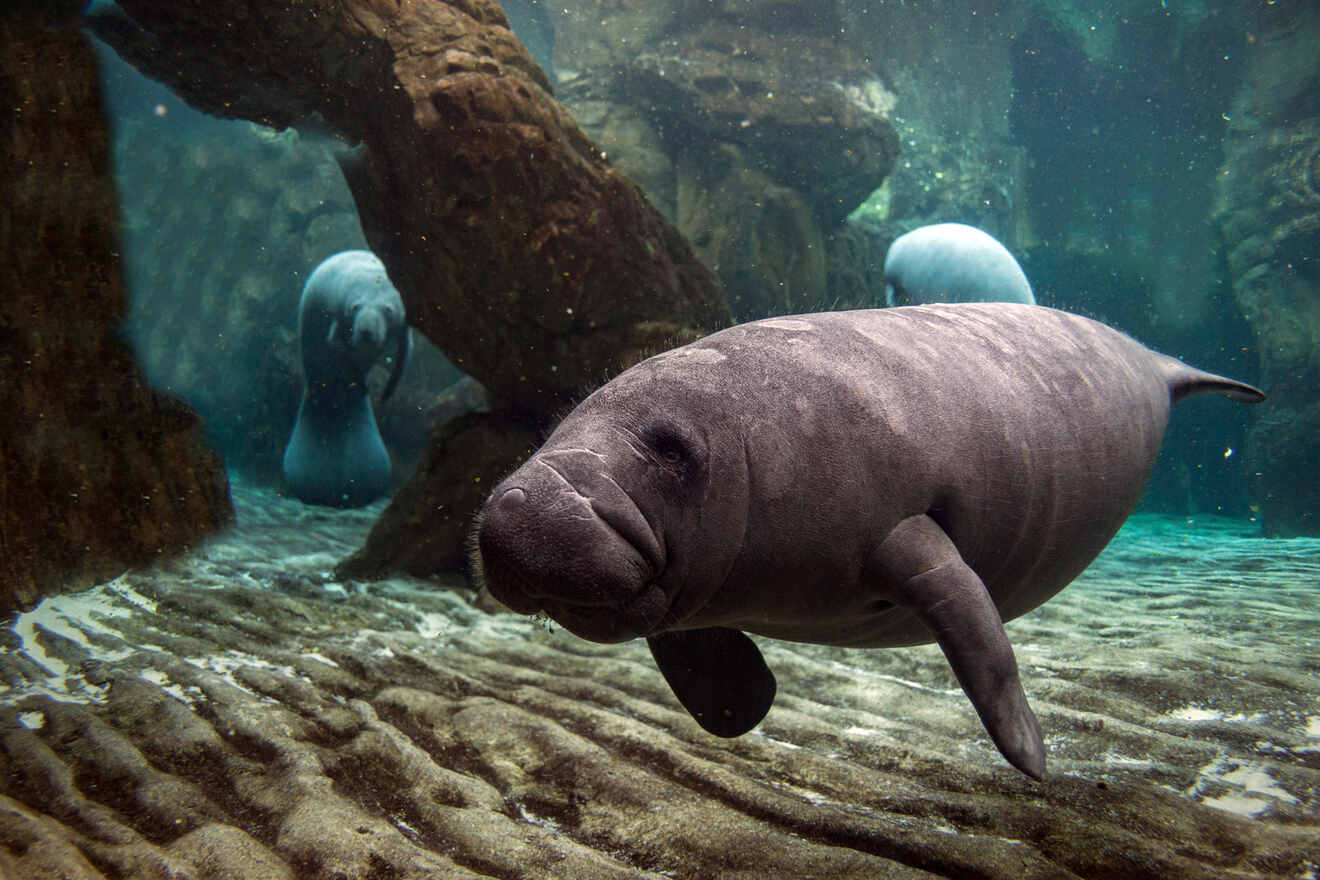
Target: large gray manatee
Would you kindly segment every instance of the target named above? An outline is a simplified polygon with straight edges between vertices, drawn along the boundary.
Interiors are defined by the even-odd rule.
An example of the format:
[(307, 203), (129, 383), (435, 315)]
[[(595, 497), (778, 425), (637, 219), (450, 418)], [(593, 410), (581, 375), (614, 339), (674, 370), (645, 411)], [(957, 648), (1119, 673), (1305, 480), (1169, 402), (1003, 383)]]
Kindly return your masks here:
[(305, 503), (341, 507), (357, 507), (368, 503), (387, 491), (391, 471), (390, 458), (377, 428), (366, 381), (368, 369), (385, 354), (392, 351), (395, 360), (382, 399), (389, 399), (404, 369), (412, 342), (400, 295), (390, 282), (382, 262), (369, 251), (354, 250), (337, 253), (319, 264), (305, 284), (299, 306), (298, 329), (305, 384), (297, 419), (283, 458), (284, 477), (293, 494)]
[(518, 613), (544, 613), (580, 637), (605, 643), (644, 637), (678, 700), (708, 732), (736, 737), (758, 724), (774, 700), (775, 680), (746, 632), (787, 640), (855, 647), (893, 647), (937, 641), (999, 750), (1015, 767), (1039, 779), (1045, 766), (1044, 746), (1002, 624), (1037, 607), (1075, 578), (1110, 540), (1136, 504), (1151, 470), (1174, 401), (1210, 391), (1247, 403), (1264, 398), (1251, 386), (1194, 369), (1098, 322), (1031, 304), (967, 303), (779, 317), (739, 325), (644, 361), (595, 391), (561, 422), (538, 452), (492, 490), (476, 525), (474, 567), (493, 595)]
[(1009, 250), (991, 235), (975, 227), (957, 223), (942, 223), (917, 228), (897, 238), (890, 247), (885, 259), (886, 305), (891, 306), (928, 304), (944, 302), (1015, 302), (1035, 304), (1035, 299), (1025, 273)]

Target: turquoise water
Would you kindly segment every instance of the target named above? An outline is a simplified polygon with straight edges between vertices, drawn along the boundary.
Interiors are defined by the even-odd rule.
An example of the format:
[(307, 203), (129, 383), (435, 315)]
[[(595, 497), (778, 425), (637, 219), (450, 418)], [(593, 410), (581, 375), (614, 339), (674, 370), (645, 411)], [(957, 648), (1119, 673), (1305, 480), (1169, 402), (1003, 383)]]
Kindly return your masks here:
[[(900, 133), (900, 155), (888, 180), (854, 211), (854, 220), (885, 238), (925, 222), (977, 223), (1002, 238), (1024, 266), (1041, 304), (1077, 311), (1118, 326), (1150, 345), (1201, 367), (1253, 383), (1261, 380), (1253, 340), (1207, 220), (1214, 209), (1215, 168), (1226, 134), (1224, 119), (1243, 74), (1238, 54), (1245, 26), (1195, 7), (1177, 12), (1132, 7), (1091, 13), (1065, 7), (1047, 16), (973, 16), (974, 10), (947, 10), (950, 22), (919, 24), (919, 5), (895, 15), (892, 27), (946, 34), (927, 45), (929, 56), (882, 81), (899, 94), (890, 118)], [(336, 161), (352, 147), (315, 125), (279, 133), (242, 121), (217, 121), (200, 114), (102, 48), (107, 98), (116, 123), (113, 151), (123, 201), (126, 266), (132, 298), (126, 329), (153, 384), (180, 393), (198, 409), (232, 468), (268, 482), (278, 480), (278, 442), (288, 434), (297, 397), (296, 353), (291, 346), (301, 281), (324, 255), (366, 245)], [(1239, 407), (1191, 400), (1174, 417), (1144, 509), (1251, 516), (1248, 411)], [(582, 71), (570, 63), (591, 61), (589, 47), (552, 43), (566, 69), (558, 72), (562, 100), (583, 119), (589, 133), (607, 144), (618, 134), (592, 125), (595, 104), (574, 102)], [(877, 11), (840, 5), (847, 39), (881, 47), (901, 35), (881, 33)], [(460, 375), (439, 352), (429, 353), (408, 387), (419, 393), (438, 392)], [(545, 52), (546, 8), (531, 2), (509, 10), (516, 31), (533, 40), (533, 52)], [(405, 467), (413, 463), (420, 429), (396, 418), (386, 443), (407, 449)], [(959, 56), (966, 46), (993, 45), (996, 53), (977, 60)], [(803, 301), (810, 308), (837, 304), (823, 290)], [(615, 151), (625, 171), (643, 161)], [(185, 302), (169, 294), (182, 285), (195, 291)], [(972, 199), (976, 186), (999, 195)], [(889, 46), (896, 59), (912, 49)], [(871, 257), (877, 276), (883, 250)]]
[[(1320, 537), (1266, 537), (1314, 530), (1316, 320), (1320, 153), (1315, 14), (1302, 4), (1108, 3), (686, 2), (517, 0), (505, 12), (561, 102), (616, 171), (633, 179), (717, 276), (737, 317), (882, 303), (885, 248), (900, 234), (929, 223), (968, 222), (995, 234), (1020, 261), (1040, 304), (1093, 316), (1197, 366), (1264, 386), (1272, 401), (1254, 409), (1211, 398), (1179, 403), (1140, 508), (1096, 561), (1057, 597), (1006, 627), (1048, 751), (1046, 780), (1031, 782), (1003, 762), (937, 646), (865, 651), (757, 640), (780, 685), (765, 722), (735, 741), (707, 737), (675, 701), (642, 642), (601, 646), (500, 606), (459, 567), (365, 582), (335, 574), (393, 503), (388, 496), (353, 511), (300, 505), (283, 490), (280, 462), (303, 388), (296, 319), (303, 282), (325, 256), (369, 243), (340, 164), (361, 161), (364, 149), (315, 120), (284, 130), (203, 115), (99, 44), (129, 308), (122, 328), (148, 381), (195, 407), (230, 474), (237, 524), (173, 559), (132, 568), (90, 590), (50, 596), (0, 628), (0, 876), (229, 877), (685, 877), (849, 876), (1320, 877)], [(390, 403), (380, 399), (391, 365), (381, 361), (365, 378), (399, 491), (441, 428), (500, 403), (418, 332), (412, 358)], [(569, 327), (572, 308), (546, 291), (486, 290), (488, 309), (531, 308), (524, 323)], [(865, 180), (844, 118), (870, 120), (875, 151), (896, 145), (892, 167)], [(426, 291), (460, 334), (479, 324), (438, 291)]]

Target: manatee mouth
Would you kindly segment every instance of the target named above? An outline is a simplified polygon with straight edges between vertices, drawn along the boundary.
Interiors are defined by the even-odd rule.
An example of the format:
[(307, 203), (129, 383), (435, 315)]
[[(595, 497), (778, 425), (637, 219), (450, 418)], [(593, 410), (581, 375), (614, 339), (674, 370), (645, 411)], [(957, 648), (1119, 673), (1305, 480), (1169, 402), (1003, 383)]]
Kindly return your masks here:
[(669, 615), (669, 599), (655, 582), (644, 584), (640, 594), (624, 605), (613, 607), (595, 607), (575, 604), (548, 598), (541, 601), (542, 610), (553, 620), (580, 638), (603, 643), (621, 642), (651, 635), (663, 630)]
[(657, 582), (665, 564), (665, 553), (658, 537), (629, 495), (600, 467), (583, 467), (581, 450), (571, 457), (561, 454), (536, 456), (493, 490), (476, 529), (477, 567), (491, 594), (517, 613), (531, 614), (543, 612), (577, 636), (597, 642), (618, 642), (659, 631), (668, 616), (670, 599)]
[(529, 615), (544, 614), (580, 638), (603, 643), (620, 642), (651, 635), (664, 629), (669, 617), (670, 599), (654, 579), (641, 581), (632, 591), (633, 595), (621, 604), (597, 605), (545, 594), (545, 586), (510, 567), (491, 564), (484, 554), (478, 554), (481, 578), (493, 596), (514, 612)]

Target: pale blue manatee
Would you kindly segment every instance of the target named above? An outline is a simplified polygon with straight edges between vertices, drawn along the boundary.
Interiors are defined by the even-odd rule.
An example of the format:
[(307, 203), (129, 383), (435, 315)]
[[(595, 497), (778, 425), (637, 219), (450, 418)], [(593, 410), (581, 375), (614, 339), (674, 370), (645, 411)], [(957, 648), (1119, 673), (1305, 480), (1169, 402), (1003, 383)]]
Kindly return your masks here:
[(341, 507), (363, 506), (383, 494), (389, 488), (391, 460), (376, 426), (366, 379), (369, 368), (388, 351), (395, 355), (382, 401), (392, 394), (408, 360), (412, 340), (400, 295), (388, 279), (383, 263), (370, 251), (352, 250), (332, 255), (319, 265), (305, 283), (299, 306), (299, 337), (304, 376), (304, 390), (296, 422), (283, 459), (283, 474), (291, 492), (305, 503)]
[(957, 223), (942, 223), (917, 228), (897, 238), (890, 247), (885, 259), (886, 303), (890, 307), (947, 302), (1013, 302), (1036, 304), (1027, 276), (1009, 250), (991, 235), (975, 227)]

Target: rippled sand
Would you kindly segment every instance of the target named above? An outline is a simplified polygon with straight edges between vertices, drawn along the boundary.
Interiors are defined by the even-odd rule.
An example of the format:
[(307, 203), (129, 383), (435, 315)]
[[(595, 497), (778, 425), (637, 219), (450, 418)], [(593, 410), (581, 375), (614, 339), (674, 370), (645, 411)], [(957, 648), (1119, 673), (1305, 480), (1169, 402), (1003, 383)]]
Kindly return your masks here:
[(123, 576), (81, 594), (50, 598), (0, 633), (0, 877), (966, 877), (1317, 877), (1320, 867), (1320, 540), (1265, 540), (1245, 521), (1136, 516), (1082, 579), (1009, 629), (1050, 753), (1047, 779), (1037, 784), (1008, 767), (992, 746), (937, 647), (864, 652), (759, 640), (781, 686), (777, 703), (758, 730), (734, 741), (707, 736), (677, 706), (641, 643), (601, 647), (529, 619), (487, 610), (459, 578), (340, 584), (330, 571), (363, 537), (379, 507), (350, 512), (309, 509), (258, 490), (235, 487), (238, 526), (184, 558)]

